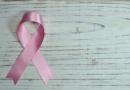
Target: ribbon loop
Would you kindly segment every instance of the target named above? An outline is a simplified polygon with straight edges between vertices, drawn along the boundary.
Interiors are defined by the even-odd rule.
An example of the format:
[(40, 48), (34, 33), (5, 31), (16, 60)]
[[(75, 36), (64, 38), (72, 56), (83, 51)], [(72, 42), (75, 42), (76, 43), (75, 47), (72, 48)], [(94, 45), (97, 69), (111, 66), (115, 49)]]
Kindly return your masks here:
[[(51, 71), (48, 65), (39, 49), (41, 45), (44, 38), (44, 28), (42, 20), (40, 15), (36, 13), (32, 12), (28, 12), (30, 13), (26, 13), (23, 17), (23, 18), (20, 23), (17, 29), (17, 34), (21, 43), (24, 48), (24, 49), (20, 55), (17, 59), (13, 66), (6, 77), (7, 78), (12, 78), (14, 82), (15, 86), (16, 84), (29, 64), (31, 61), (32, 59), (34, 66), (35, 64), (35, 66), (41, 77), (44, 83), (46, 84), (49, 79), (55, 79), (55, 77)], [(37, 30), (34, 34), (32, 37), (26, 28), (24, 24), (24, 22), (28, 22), (26, 21), (32, 21), (36, 22), (40, 24)]]

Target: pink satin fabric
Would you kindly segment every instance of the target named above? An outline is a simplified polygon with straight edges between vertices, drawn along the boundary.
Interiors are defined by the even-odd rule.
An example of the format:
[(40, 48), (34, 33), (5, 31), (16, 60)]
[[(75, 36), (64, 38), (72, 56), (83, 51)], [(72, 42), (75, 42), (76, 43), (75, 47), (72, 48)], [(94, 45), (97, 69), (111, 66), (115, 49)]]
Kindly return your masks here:
[[(49, 67), (42, 54), (39, 49), (41, 45), (44, 38), (44, 28), (41, 16), (38, 14), (34, 12), (29, 12), (25, 14), (22, 19), (17, 29), (17, 34), (21, 43), (24, 48), (24, 49), (20, 55), (17, 59), (13, 66), (7, 75), (6, 78), (12, 78), (14, 82), (15, 86), (16, 84), (29, 64), (31, 61), (32, 59), (32, 61), (40, 75), (44, 83), (47, 84), (47, 81), (50, 79), (56, 79)], [(37, 30), (34, 34), (32, 37), (26, 28), (24, 24), (24, 22), (28, 22), (26, 21), (31, 21), (36, 22), (40, 24)]]

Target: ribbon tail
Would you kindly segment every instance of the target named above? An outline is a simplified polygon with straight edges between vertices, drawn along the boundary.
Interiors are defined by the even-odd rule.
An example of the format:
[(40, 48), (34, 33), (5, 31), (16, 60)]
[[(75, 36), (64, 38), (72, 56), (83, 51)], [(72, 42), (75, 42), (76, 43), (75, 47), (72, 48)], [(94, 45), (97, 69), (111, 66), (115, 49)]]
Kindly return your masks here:
[(24, 49), (20, 55), (17, 59), (9, 72), (6, 77), (7, 78), (12, 78), (14, 82), (15, 86), (16, 84), (20, 78), (27, 67), (31, 61), (31, 57), (29, 58), (27, 58), (27, 55), (29, 57), (30, 53), (29, 53), (25, 50), (28, 50), (28, 46), (29, 47), (28, 45), (27, 49)]
[(39, 49), (33, 58), (32, 61), (38, 72), (44, 83), (47, 84), (47, 81), (50, 79), (56, 79), (48, 65), (45, 59)]
[(10, 71), (6, 77), (7, 78), (11, 78), (13, 81), (15, 85), (16, 85), (19, 79), (15, 78), (13, 77), (15, 76), (10, 75)]
[(56, 79), (54, 75), (53, 74), (49, 74), (51, 75), (48, 75), (48, 78), (46, 75), (46, 78), (44, 78), (41, 76), (42, 79), (45, 85), (46, 85), (49, 79)]
[(46, 85), (49, 79), (56, 79), (54, 75), (49, 76), (51, 77), (46, 77), (46, 80), (43, 80), (45, 85)]

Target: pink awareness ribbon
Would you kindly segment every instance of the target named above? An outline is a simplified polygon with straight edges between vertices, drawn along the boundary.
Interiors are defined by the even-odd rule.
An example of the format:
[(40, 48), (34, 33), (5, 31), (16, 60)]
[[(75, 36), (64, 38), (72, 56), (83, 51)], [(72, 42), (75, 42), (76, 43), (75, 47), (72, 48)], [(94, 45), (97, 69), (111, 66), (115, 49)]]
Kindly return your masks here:
[[(44, 28), (41, 16), (38, 14), (34, 12), (29, 12), (25, 14), (22, 19), (17, 29), (17, 34), (19, 39), (21, 43), (24, 48), (24, 49), (20, 55), (17, 59), (16, 61), (7, 75), (6, 78), (12, 78), (14, 82), (15, 86), (16, 84), (29, 64), (31, 61), (32, 59), (32, 61), (40, 75), (44, 83), (47, 84), (47, 81), (50, 79), (56, 79), (49, 67), (47, 63), (39, 49), (41, 45), (44, 38)], [(26, 28), (24, 24), (24, 22), (28, 22), (26, 21), (31, 21), (39, 23), (39, 26), (37, 30), (34, 34), (32, 37)]]

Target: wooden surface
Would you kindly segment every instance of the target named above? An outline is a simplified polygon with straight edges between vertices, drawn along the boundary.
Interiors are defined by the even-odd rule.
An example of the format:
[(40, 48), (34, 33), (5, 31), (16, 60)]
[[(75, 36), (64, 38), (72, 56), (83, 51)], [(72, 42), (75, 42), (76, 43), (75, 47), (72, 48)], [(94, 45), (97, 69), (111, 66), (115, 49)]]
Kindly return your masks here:
[[(119, 0), (72, 0), (1, 0), (0, 3), (0, 90), (129, 90), (130, 88), (130, 1), (126, 0), (123, 1)], [(12, 79), (7, 79), (5, 78), (14, 63), (20, 54), (23, 49), (20, 43), (16, 33), (16, 29), (22, 17), (25, 13), (30, 11), (39, 13), (42, 17), (44, 23), (45, 31), (46, 35), (44, 40), (40, 49), (56, 78), (56, 80), (49, 80), (47, 85), (44, 84), (32, 62), (31, 62), (18, 82), (16, 86), (14, 84)], [(36, 23), (26, 23), (26, 25), (32, 35), (35, 31), (38, 26)]]

